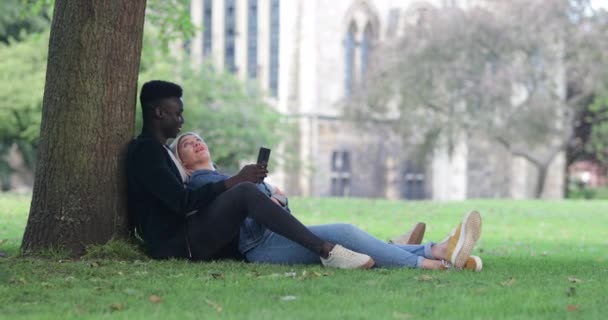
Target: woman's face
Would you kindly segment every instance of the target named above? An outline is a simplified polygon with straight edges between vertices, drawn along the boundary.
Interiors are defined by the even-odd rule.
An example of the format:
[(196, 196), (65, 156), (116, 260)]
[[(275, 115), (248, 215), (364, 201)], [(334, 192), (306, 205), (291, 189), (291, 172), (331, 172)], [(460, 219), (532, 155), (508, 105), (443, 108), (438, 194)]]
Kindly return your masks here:
[(183, 165), (187, 169), (195, 169), (195, 164), (205, 164), (211, 161), (210, 153), (207, 145), (204, 141), (193, 135), (186, 135), (180, 139), (178, 147), (178, 152)]

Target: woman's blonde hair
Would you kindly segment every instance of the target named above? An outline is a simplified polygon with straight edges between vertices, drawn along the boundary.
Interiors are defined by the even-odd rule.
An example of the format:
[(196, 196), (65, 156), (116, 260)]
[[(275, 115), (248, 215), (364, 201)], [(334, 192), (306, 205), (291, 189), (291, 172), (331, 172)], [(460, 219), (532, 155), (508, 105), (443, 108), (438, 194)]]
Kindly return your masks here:
[(204, 141), (197, 133), (193, 132), (187, 132), (180, 135), (173, 140), (169, 147), (171, 151), (174, 155), (178, 162), (177, 166), (181, 176), (182, 176), (183, 181), (188, 181), (190, 176), (191, 172), (184, 167), (183, 162), (180, 156), (179, 151), (179, 145), (181, 141), (184, 137), (190, 136), (194, 136), (202, 141)]

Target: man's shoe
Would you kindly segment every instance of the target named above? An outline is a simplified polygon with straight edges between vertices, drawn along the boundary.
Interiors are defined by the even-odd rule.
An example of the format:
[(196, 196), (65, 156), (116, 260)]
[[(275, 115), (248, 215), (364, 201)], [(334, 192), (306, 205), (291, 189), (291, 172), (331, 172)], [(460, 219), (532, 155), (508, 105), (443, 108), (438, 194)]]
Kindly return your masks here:
[(444, 270), (451, 269), (465, 270), (469, 270), (473, 272), (479, 272), (483, 269), (483, 264), (481, 258), (478, 256), (471, 256), (469, 257), (468, 257), (463, 267), (462, 268), (458, 268), (449, 262), (442, 260)]
[(333, 249), (329, 253), (329, 257), (326, 259), (321, 257), (321, 263), (326, 267), (330, 267), (342, 269), (368, 269), (372, 267), (375, 263), (373, 259), (370, 256), (352, 251), (352, 250), (347, 249), (340, 245), (336, 244)]
[(447, 239), (447, 260), (457, 268), (462, 268), (466, 263), (476, 243), (480, 236), (481, 230), (481, 215), (476, 211), (470, 211), (465, 217), (463, 221)]
[(407, 233), (391, 240), (389, 240), (389, 243), (400, 245), (412, 245), (421, 244), (422, 240), (424, 236), (426, 224), (425, 223), (419, 222)]

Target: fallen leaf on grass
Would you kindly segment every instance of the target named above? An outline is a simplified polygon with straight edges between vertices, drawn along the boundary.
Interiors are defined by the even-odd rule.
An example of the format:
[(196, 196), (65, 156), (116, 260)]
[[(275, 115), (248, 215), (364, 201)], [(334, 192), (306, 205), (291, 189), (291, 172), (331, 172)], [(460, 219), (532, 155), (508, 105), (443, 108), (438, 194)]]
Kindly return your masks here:
[(128, 288), (123, 291), (123, 292), (128, 295), (131, 296), (135, 296), (139, 294), (139, 291), (135, 289), (129, 288)]
[(301, 280), (311, 279), (329, 276), (333, 274), (328, 272), (319, 273), (321, 272), (312, 271), (312, 272), (304, 270), (301, 275), (301, 276), (297, 278)]
[(393, 312), (393, 316), (394, 318), (404, 320), (408, 320), (412, 318), (412, 315), (399, 312), (395, 312), (397, 311)]
[(110, 307), (111, 311), (119, 311), (124, 309), (124, 305), (121, 303), (112, 303)]
[(85, 308), (80, 305), (76, 305), (74, 308), (75, 313), (79, 314), (80, 315), (85, 313), (86, 312)]
[(513, 285), (516, 281), (517, 280), (513, 277), (512, 277), (508, 280), (502, 281), (501, 284), (502, 286), (509, 287)]
[(9, 283), (14, 284), (19, 284), (26, 285), (27, 283), (27, 281), (22, 277), (18, 278), (11, 278), (9, 281)]
[(210, 274), (213, 279), (224, 279), (224, 274), (222, 273), (216, 272), (214, 272)]
[(415, 278), (416, 280), (421, 281), (430, 281), (434, 280), (434, 278), (428, 275), (424, 274), (425, 275), (421, 275)]
[(572, 283), (582, 283), (582, 280), (579, 279), (571, 276), (569, 278), (568, 276), (568, 281)]
[(259, 272), (254, 270), (254, 271), (247, 273), (246, 275), (250, 277), (259, 277), (262, 275)]
[(272, 279), (277, 278), (281, 278), (282, 276), (281, 274), (275, 273), (271, 273), (273, 274), (263, 275), (258, 276), (258, 278), (263, 279), (269, 278)]
[(220, 305), (215, 302), (208, 299), (205, 299), (205, 302), (217, 312), (220, 313), (224, 310), (223, 309)]
[(152, 295), (150, 296), (149, 296), (148, 300), (153, 303), (158, 304), (158, 303), (162, 302), (162, 301), (161, 297), (160, 297), (156, 295)]
[(572, 304), (568, 304), (567, 309), (567, 311), (572, 312), (576, 311), (580, 308), (578, 307), (580, 306)]
[(576, 288), (574, 287), (568, 287), (570, 288), (566, 289), (566, 295), (569, 296), (574, 296), (576, 293)]

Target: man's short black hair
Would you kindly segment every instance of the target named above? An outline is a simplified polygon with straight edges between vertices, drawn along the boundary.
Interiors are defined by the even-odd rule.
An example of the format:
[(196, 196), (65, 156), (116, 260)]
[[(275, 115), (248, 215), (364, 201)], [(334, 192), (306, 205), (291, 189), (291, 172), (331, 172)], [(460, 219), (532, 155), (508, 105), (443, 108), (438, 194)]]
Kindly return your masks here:
[(175, 97), (180, 98), (182, 97), (182, 90), (181, 86), (171, 82), (159, 80), (153, 80), (145, 83), (142, 87), (140, 95), (140, 101), (144, 117), (148, 112), (159, 99)]

